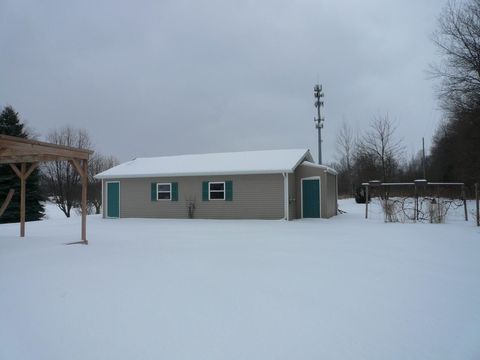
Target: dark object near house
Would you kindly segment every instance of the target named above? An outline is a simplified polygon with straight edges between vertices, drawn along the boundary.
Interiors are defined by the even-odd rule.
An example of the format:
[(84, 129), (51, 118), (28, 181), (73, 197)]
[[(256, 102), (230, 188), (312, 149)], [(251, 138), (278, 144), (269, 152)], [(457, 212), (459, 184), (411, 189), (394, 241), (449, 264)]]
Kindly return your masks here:
[[(363, 204), (366, 202), (366, 197), (365, 188), (362, 186), (360, 186), (356, 188), (355, 195), (355, 199), (356, 203)], [(369, 196), (369, 202), (370, 200), (370, 194)]]

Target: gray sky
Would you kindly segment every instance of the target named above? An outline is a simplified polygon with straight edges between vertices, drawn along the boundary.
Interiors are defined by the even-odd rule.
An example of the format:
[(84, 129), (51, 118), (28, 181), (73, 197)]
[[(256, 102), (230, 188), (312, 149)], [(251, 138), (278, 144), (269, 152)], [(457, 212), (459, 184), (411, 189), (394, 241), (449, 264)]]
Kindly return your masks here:
[(0, 0), (0, 105), (11, 104), (37, 133), (44, 135), (54, 128), (69, 125), (88, 129), (99, 152), (116, 155), (122, 161), (139, 156), (281, 148), (310, 148), (315, 158), (317, 151), (312, 88), (317, 81), (323, 84), (325, 95), (324, 162), (333, 161), (335, 154), (335, 136), (343, 119), (357, 129), (368, 126), (373, 116), (387, 113), (398, 125), (398, 135), (403, 137), (409, 154), (420, 149), (422, 135), (428, 144), (441, 116), (434, 92), (434, 84), (427, 75), (428, 64), (437, 60), (437, 53), (430, 39), (444, 1), (435, 0), (401, 1), (396, 0), (236, 1), (72, 1)]

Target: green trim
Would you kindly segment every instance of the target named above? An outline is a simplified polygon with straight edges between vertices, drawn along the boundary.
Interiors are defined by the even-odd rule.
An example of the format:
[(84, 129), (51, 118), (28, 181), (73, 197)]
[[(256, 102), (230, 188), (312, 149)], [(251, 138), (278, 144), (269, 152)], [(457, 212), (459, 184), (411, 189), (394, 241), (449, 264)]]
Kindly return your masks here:
[(157, 183), (151, 183), (151, 201), (157, 201)]
[(233, 182), (229, 180), (230, 181), (225, 181), (225, 200), (228, 201), (232, 201), (233, 199)]
[(207, 181), (203, 181), (202, 184), (202, 201), (208, 201), (209, 199), (209, 182)]
[(172, 182), (171, 185), (171, 201), (178, 201), (178, 183), (176, 182)]

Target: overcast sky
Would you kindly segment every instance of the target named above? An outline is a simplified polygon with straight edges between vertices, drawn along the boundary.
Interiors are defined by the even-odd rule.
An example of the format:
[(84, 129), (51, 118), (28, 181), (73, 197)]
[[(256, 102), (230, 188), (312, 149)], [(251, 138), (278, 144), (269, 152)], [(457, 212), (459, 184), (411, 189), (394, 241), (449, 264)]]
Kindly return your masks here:
[(409, 154), (420, 149), (422, 136), (426, 136), (427, 146), (441, 117), (432, 82), (427, 76), (428, 64), (437, 61), (438, 55), (430, 39), (445, 0), (400, 1), (396, 0), (236, 1), (130, 1), (0, 0), (0, 105), (11, 104), (35, 131), (43, 136), (56, 127), (70, 125), (87, 129), (100, 152), (117, 156), (121, 161), (140, 156), (282, 148), (310, 148), (315, 158), (317, 153), (317, 135), (314, 127), (313, 86), (317, 81), (323, 84), (325, 94), (324, 163), (334, 160), (336, 133), (343, 120), (358, 129), (367, 127), (373, 116), (387, 114), (398, 123), (398, 135), (404, 139)]

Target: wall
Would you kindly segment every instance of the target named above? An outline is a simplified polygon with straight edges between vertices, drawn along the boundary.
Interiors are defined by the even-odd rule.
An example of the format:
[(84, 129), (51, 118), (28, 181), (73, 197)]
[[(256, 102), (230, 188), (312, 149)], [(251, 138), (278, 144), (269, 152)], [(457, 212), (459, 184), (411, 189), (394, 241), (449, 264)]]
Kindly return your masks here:
[[(206, 219), (284, 219), (284, 180), (282, 174), (267, 174), (265, 175), (208, 176), (147, 178), (125, 179), (111, 179), (103, 181), (120, 181), (120, 217), (125, 218), (131, 217), (144, 218), (188, 218), (187, 201), (194, 200), (196, 206), (194, 217)], [(202, 201), (202, 181), (225, 181), (230, 179), (233, 183), (233, 201), (218, 200)], [(178, 201), (161, 200), (157, 201), (151, 201), (151, 182), (178, 182)], [(106, 187), (104, 183), (104, 198), (106, 193)], [(102, 202), (106, 204), (105, 197)]]
[(296, 195), (296, 184), (295, 173), (289, 173), (288, 176), (289, 198), (289, 219), (287, 220), (292, 220), (297, 218), (296, 209), (296, 204), (297, 200)]
[(326, 196), (327, 209), (326, 216), (329, 217), (333, 216), (337, 214), (337, 179), (336, 180), (337, 175), (336, 175), (328, 173), (326, 175), (327, 179)]

